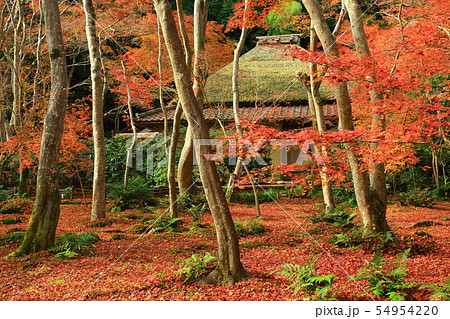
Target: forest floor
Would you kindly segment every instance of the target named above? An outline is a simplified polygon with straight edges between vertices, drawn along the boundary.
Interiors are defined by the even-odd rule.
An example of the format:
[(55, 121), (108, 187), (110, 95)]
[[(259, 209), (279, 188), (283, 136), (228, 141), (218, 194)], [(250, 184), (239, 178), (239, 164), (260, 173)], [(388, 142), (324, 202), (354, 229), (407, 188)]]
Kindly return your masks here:
[[(293, 289), (287, 287), (292, 283), (273, 271), (285, 264), (296, 264), (303, 265), (316, 258), (316, 275), (336, 274), (331, 291), (337, 300), (381, 300), (386, 299), (374, 296), (365, 280), (349, 281), (349, 275), (354, 276), (374, 255), (374, 248), (363, 244), (358, 247), (338, 247), (334, 245), (336, 234), (352, 232), (329, 223), (313, 221), (309, 215), (318, 216), (317, 200), (298, 198), (291, 199), (281, 198), (279, 204), (265, 203), (261, 205), (262, 217), (261, 223), (267, 230), (259, 235), (250, 235), (240, 238), (241, 259), (244, 266), (254, 278), (226, 287), (201, 285), (191, 280), (186, 282), (175, 272), (183, 267), (181, 260), (185, 260), (195, 253), (208, 252), (213, 254), (217, 249), (211, 214), (204, 214), (195, 224), (190, 215), (183, 215), (178, 230), (137, 234), (133, 232), (165, 209), (148, 209), (145, 213), (134, 210), (110, 214), (105, 223), (96, 225), (89, 221), (90, 207), (77, 203), (63, 204), (57, 232), (58, 237), (66, 232), (94, 232), (102, 239), (93, 245), (91, 252), (86, 252), (69, 259), (55, 259), (55, 252), (42, 252), (23, 257), (6, 259), (19, 245), (14, 242), (4, 242), (0, 248), (0, 300), (266, 300), (302, 300), (308, 297), (302, 290), (295, 294)], [(432, 208), (424, 208), (389, 205), (387, 216), (388, 222), (400, 241), (394, 249), (387, 249), (383, 255), (387, 261), (395, 260), (396, 254), (411, 246), (410, 258), (405, 262), (407, 269), (406, 281), (441, 284), (449, 278), (450, 226), (450, 202), (436, 202)], [(21, 222), (10, 225), (0, 224), (0, 235), (3, 239), (14, 232), (26, 230), (28, 215), (0, 215), (0, 219), (19, 218)], [(234, 221), (255, 219), (254, 207), (234, 203), (231, 209)], [(409, 300), (430, 300), (433, 290), (409, 288)]]

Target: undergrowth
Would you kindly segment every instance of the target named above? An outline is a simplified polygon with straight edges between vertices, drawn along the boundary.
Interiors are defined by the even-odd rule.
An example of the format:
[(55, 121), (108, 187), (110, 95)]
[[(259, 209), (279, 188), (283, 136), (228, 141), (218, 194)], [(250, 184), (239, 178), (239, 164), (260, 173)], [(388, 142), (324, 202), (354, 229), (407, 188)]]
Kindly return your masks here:
[(98, 235), (93, 233), (83, 233), (79, 234), (66, 232), (61, 236), (57, 237), (54, 247), (49, 250), (57, 253), (55, 257), (57, 259), (67, 259), (72, 258), (82, 253), (93, 253), (93, 244), (99, 241), (100, 239)]
[(315, 275), (316, 260), (302, 266), (297, 264), (283, 264), (281, 268), (274, 271), (275, 273), (292, 282), (288, 287), (288, 289), (294, 288), (294, 294), (296, 294), (300, 291), (303, 291), (307, 296), (304, 300), (334, 300), (334, 293), (330, 292), (334, 281), (335, 274), (319, 275)]
[(136, 208), (141, 208), (147, 206), (154, 206), (158, 204), (158, 200), (154, 196), (148, 181), (145, 179), (140, 177), (136, 177), (129, 180), (126, 188), (123, 188), (123, 183), (116, 183), (108, 184), (107, 187), (108, 191), (107, 196), (112, 199), (111, 202), (113, 205), (111, 209), (112, 212), (119, 212), (123, 211), (127, 209)]
[(350, 212), (342, 207), (336, 207), (335, 209), (327, 210), (320, 208), (317, 215), (308, 215), (309, 219), (314, 223), (329, 223), (341, 228), (350, 228), (354, 226), (352, 222), (355, 217), (356, 217), (357, 213)]
[(179, 260), (179, 264), (183, 267), (174, 273), (174, 274), (183, 278), (183, 282), (185, 283), (190, 280), (194, 280), (198, 279), (206, 274), (213, 266), (218, 257), (208, 252), (204, 253), (201, 252), (193, 254), (188, 258), (184, 260)]
[(411, 293), (411, 289), (418, 287), (418, 283), (412, 282), (406, 282), (407, 270), (405, 263), (406, 263), (410, 249), (409, 249), (396, 256), (396, 260), (391, 261), (387, 263), (383, 255), (378, 250), (374, 255), (371, 261), (366, 261), (366, 267), (361, 268), (357, 276), (349, 280), (366, 280), (368, 283), (368, 290), (372, 291), (377, 297), (384, 298), (394, 301), (403, 301), (408, 299)]
[(237, 220), (234, 222), (237, 235), (240, 237), (243, 237), (251, 235), (260, 235), (266, 231), (266, 227), (259, 222), (262, 220), (262, 216), (257, 218), (249, 218), (241, 220)]

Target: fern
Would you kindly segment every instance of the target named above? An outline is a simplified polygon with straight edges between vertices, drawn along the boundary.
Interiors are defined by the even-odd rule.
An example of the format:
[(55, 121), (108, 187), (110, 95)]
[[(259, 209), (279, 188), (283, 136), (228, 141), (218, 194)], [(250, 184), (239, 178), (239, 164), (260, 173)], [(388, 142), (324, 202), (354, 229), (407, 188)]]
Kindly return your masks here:
[(369, 285), (368, 289), (372, 291), (376, 296), (394, 301), (401, 301), (406, 300), (409, 295), (408, 290), (418, 285), (414, 282), (409, 283), (404, 280), (407, 275), (407, 270), (405, 263), (407, 260), (410, 249), (407, 250), (396, 256), (396, 260), (389, 262), (390, 267), (387, 269), (385, 260), (379, 251), (375, 253), (371, 261), (366, 261), (367, 267), (361, 268), (357, 276), (350, 280), (367, 280)]
[(450, 301), (450, 276), (446, 281), (441, 284), (437, 284), (425, 285), (420, 288), (423, 289), (432, 289), (433, 291), (432, 295), (430, 297), (431, 300), (440, 301)]
[(63, 258), (70, 258), (74, 257), (79, 254), (75, 252), (87, 252), (92, 253), (92, 248), (94, 243), (99, 241), (100, 239), (98, 235), (91, 233), (83, 233), (79, 234), (73, 233), (64, 233), (63, 235), (57, 238), (55, 246), (49, 250), (52, 251), (57, 252), (56, 258), (60, 259)]
[(217, 259), (217, 257), (207, 252), (203, 254), (203, 253), (192, 254), (189, 258), (185, 260), (181, 260), (180, 263), (184, 266), (174, 273), (177, 275), (184, 277), (183, 283), (187, 282), (188, 280), (197, 279), (204, 275), (207, 271)]
[(182, 219), (178, 218), (172, 218), (167, 220), (165, 219), (161, 219), (161, 218), (156, 221), (154, 226), (152, 227), (152, 231), (155, 232), (166, 232), (174, 230), (177, 228), (179, 223), (178, 222)]
[(292, 282), (287, 289), (294, 289), (294, 295), (300, 291), (304, 291), (308, 295), (308, 299), (317, 300), (334, 300), (334, 294), (329, 293), (334, 282), (334, 274), (323, 275), (323, 276), (314, 275), (315, 271), (316, 261), (312, 262), (301, 266), (297, 264), (284, 264), (281, 269), (274, 270), (277, 274)]

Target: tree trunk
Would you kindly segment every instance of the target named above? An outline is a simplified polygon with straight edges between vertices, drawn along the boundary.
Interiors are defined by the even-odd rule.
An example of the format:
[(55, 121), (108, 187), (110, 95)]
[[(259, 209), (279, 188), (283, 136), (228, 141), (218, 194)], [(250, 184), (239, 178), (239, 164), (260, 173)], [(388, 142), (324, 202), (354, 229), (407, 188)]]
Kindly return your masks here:
[(206, 43), (206, 35), (207, 17), (209, 4), (209, 0), (195, 0), (194, 7), (194, 59), (193, 74), (194, 78), (193, 85), (193, 89), (199, 105), (202, 109), (204, 102), (204, 88), (207, 76), (207, 65), (205, 45)]
[[(168, 167), (167, 174), (169, 193), (169, 200), (170, 214), (171, 218), (177, 218), (179, 215), (179, 207), (177, 201), (178, 189), (177, 191), (176, 164), (176, 152), (180, 135), (181, 118), (183, 111), (180, 101), (179, 100), (174, 116), (171, 139), (168, 152)], [(177, 0), (177, 12), (179, 23), (179, 27), (183, 43), (187, 68), (187, 76), (191, 79), (192, 55), (192, 51), (190, 45), (189, 39), (185, 24), (182, 2), (182, 0)], [(180, 189), (183, 188), (182, 194), (191, 187), (189, 182), (188, 185), (180, 185)]]
[[(194, 7), (194, 67), (193, 69), (194, 81), (193, 85), (194, 89), (194, 93), (198, 101), (198, 104), (203, 110), (204, 96), (203, 92), (207, 74), (205, 45), (206, 37), (207, 11), (208, 13), (209, 0), (195, 0)], [(185, 141), (179, 161), (178, 172), (178, 181), (180, 193), (185, 193), (192, 186), (193, 160), (193, 141), (192, 143), (193, 134), (188, 120), (188, 128), (186, 132)]]
[[(240, 120), (239, 99), (240, 92), (239, 91), (239, 61), (242, 50), (244, 46), (247, 35), (248, 30), (246, 26), (244, 21), (239, 41), (234, 52), (233, 67), (232, 80), (233, 102), (233, 114), (237, 133), (241, 139), (243, 134)], [(234, 172), (230, 175), (229, 180), (227, 186), (226, 194), (226, 198), (229, 202), (232, 200), (235, 188), (235, 182), (240, 176), (242, 171), (243, 163), (243, 159), (239, 157), (236, 164)], [(248, 5), (248, 0), (246, 0), (245, 3), (244, 11), (247, 11)]]
[(127, 143), (126, 160), (126, 165), (124, 174), (123, 189), (124, 191), (127, 187), (129, 178), (129, 173), (132, 166), (132, 160), (133, 150), (137, 142), (137, 130), (134, 121), (134, 115), (132, 110), (131, 101), (131, 97), (129, 85), (126, 73), (126, 69), (123, 60), (121, 60), (121, 65), (123, 70), (124, 82), (126, 87), (127, 93), (127, 101), (128, 113), (130, 118), (130, 122), (133, 133), (133, 136), (130, 144)]
[(18, 190), (17, 192), (19, 196), (29, 196), (28, 191), (29, 178), (30, 174), (30, 170), (28, 167), (24, 167), (20, 173), (19, 181)]
[[(13, 96), (13, 103), (10, 124), (12, 127), (16, 127), (22, 126), (22, 111), (23, 89), (21, 77), (22, 72), (23, 50), (24, 45), (23, 40), (25, 36), (25, 25), (23, 13), (23, 5), (22, 1), (15, 1), (13, 6), (14, 14), (11, 15), (14, 30), (12, 63), (11, 72), (11, 84)], [(20, 129), (16, 128), (16, 132)]]
[(2, 108), (0, 108), (0, 142), (5, 142), (9, 140), (10, 134), (10, 128), (9, 123), (6, 118), (6, 111)]
[(96, 22), (95, 11), (91, 0), (83, 0), (83, 2), (86, 18), (86, 30), (90, 60), (92, 89), (92, 122), (94, 145), (94, 168), (93, 185), (92, 204), (91, 219), (92, 221), (97, 219), (106, 217), (106, 194), (105, 190), (106, 174), (106, 152), (103, 121), (103, 81), (101, 71), (102, 68), (100, 56), (99, 41), (96, 32)]
[(163, 71), (162, 64), (162, 37), (160, 27), (160, 23), (158, 19), (157, 23), (158, 45), (158, 70), (160, 83), (159, 84), (159, 97), (160, 105), (163, 116), (163, 129), (164, 147), (167, 156), (169, 152), (168, 139), (169, 133), (169, 129), (168, 116), (164, 99), (164, 94), (162, 84), (162, 75)]
[[(310, 66), (310, 80), (309, 78), (310, 87), (309, 89), (311, 97), (312, 105), (309, 106), (315, 110), (314, 113), (316, 118), (317, 126), (319, 132), (325, 132), (326, 130), (325, 120), (319, 91), (320, 83), (315, 83), (317, 67), (317, 63), (311, 63)], [(324, 167), (320, 173), (322, 188), (323, 196), (327, 212), (328, 211), (332, 211), (335, 207), (335, 202), (332, 190), (332, 186), (326, 173), (324, 172), (326, 168)], [(310, 44), (310, 51), (317, 51), (318, 38), (314, 28), (311, 28)], [(328, 150), (324, 147), (322, 147), (322, 153), (325, 157)]]
[(177, 200), (177, 196), (178, 194), (176, 184), (175, 161), (176, 155), (176, 151), (179, 139), (180, 133), (180, 123), (183, 112), (181, 105), (181, 103), (178, 103), (174, 116), (172, 133), (169, 147), (168, 164), (167, 178), (168, 180), (169, 196), (170, 214), (171, 218), (176, 218), (179, 216), (179, 212)]
[[(178, 176), (178, 183), (179, 191), (181, 194), (188, 191), (192, 185), (193, 165), (193, 143), (192, 130), (188, 120), (188, 126), (185, 135), (185, 139), (183, 147), (180, 155), (177, 174)], [(184, 111), (184, 105), (183, 108)]]
[[(356, 154), (353, 148), (349, 145), (345, 145), (348, 156), (351, 169), (358, 207), (361, 214), (363, 237), (365, 237), (390, 230), (385, 217), (386, 211), (386, 206), (380, 198), (370, 188), (368, 174), (360, 169), (360, 165), (362, 161)], [(335, 40), (325, 20), (321, 6), (316, 0), (302, 0), (311, 18), (311, 22), (318, 36), (327, 55), (339, 56), (338, 48)], [(339, 85), (335, 86), (335, 95), (338, 107), (339, 121), (339, 130), (354, 130), (351, 105), (350, 99), (346, 82), (343, 82)]]
[(26, 254), (47, 249), (54, 244), (55, 233), (60, 213), (60, 196), (58, 186), (58, 162), (68, 96), (68, 82), (66, 60), (58, 4), (57, 0), (43, 0), (43, 11), (46, 30), (46, 37), (50, 56), (51, 78), (51, 88), (49, 106), (45, 118), (41, 144), (37, 177), (37, 183), (36, 198), (25, 236), (24, 240), (18, 249), (16, 255)]
[[(363, 21), (361, 19), (362, 12), (358, 3), (356, 0), (343, 0), (351, 22), (351, 27), (357, 53), (361, 59), (371, 57), (371, 52), (369, 47), (364, 29)], [(374, 193), (385, 206), (387, 205), (387, 196), (385, 172), (385, 168), (383, 163), (376, 163), (372, 165), (370, 172), (370, 185)], [(381, 115), (374, 109), (372, 117), (372, 128), (375, 130), (384, 130), (385, 122)], [(379, 94), (374, 90), (370, 90), (370, 95), (372, 102), (383, 98), (383, 96)], [(376, 82), (376, 78), (374, 74), (368, 76), (368, 80), (372, 82)], [(375, 149), (379, 145), (376, 143), (372, 143), (371, 147)]]
[[(200, 175), (203, 185), (206, 197), (215, 222), (219, 253), (219, 258), (217, 268), (204, 279), (204, 283), (211, 283), (229, 285), (249, 277), (240, 260), (239, 244), (233, 221), (220, 183), (220, 179), (214, 162), (206, 159), (202, 154), (212, 154), (212, 147), (208, 145), (201, 145), (199, 154), (197, 153), (198, 158)], [(182, 46), (176, 30), (176, 26), (168, 0), (154, 0), (154, 6), (158, 16), (162, 24), (162, 29), (172, 66), (176, 87), (185, 113), (195, 139), (209, 139), (209, 132), (207, 124), (193, 91), (188, 74)]]

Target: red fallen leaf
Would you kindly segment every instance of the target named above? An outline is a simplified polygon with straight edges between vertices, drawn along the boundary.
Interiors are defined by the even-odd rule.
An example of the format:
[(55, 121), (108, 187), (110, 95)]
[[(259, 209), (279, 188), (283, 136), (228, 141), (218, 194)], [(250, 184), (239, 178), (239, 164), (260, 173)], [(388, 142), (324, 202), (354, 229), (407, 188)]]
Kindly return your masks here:
[[(287, 215), (274, 203), (261, 204), (263, 218), (261, 222), (268, 230), (259, 236), (242, 237), (240, 241), (242, 261), (245, 267), (256, 278), (228, 287), (203, 286), (193, 283), (184, 284), (174, 273), (180, 266), (177, 260), (189, 258), (195, 252), (213, 252), (217, 250), (214, 230), (208, 227), (202, 234), (178, 233), (157, 233), (144, 235), (121, 259), (116, 260), (140, 236), (127, 231), (137, 221), (124, 219), (114, 219), (112, 224), (94, 229), (102, 239), (95, 244), (94, 255), (80, 255), (71, 260), (55, 260), (54, 255), (46, 252), (12, 260), (0, 259), (0, 275), (2, 279), (0, 289), (0, 300), (76, 300), (82, 295), (83, 300), (300, 300), (302, 295), (293, 295), (292, 289), (286, 289), (290, 283), (279, 276), (271, 273), (285, 263), (304, 264), (314, 257), (318, 257), (317, 274), (335, 273), (336, 277), (333, 290), (339, 300), (371, 300), (356, 282), (346, 283), (349, 275), (356, 275), (361, 267), (365, 266), (364, 260), (372, 259), (372, 253), (350, 248), (338, 248), (331, 246), (328, 242), (333, 230), (331, 226), (317, 234), (312, 231), (318, 225), (310, 223), (307, 215), (316, 214), (315, 200), (279, 198), (279, 203), (293, 219)], [(424, 219), (440, 222), (426, 228), (438, 248), (425, 255), (411, 255), (408, 261), (408, 274), (407, 281), (414, 280), (427, 283), (441, 283), (447, 279), (448, 273), (445, 254), (449, 249), (450, 221), (441, 221), (450, 211), (450, 202), (438, 202), (434, 209), (388, 206), (388, 220), (399, 237), (413, 236), (418, 229), (411, 226)], [(94, 231), (84, 222), (89, 218), (90, 210), (81, 205), (63, 205), (57, 233)], [(254, 208), (236, 204), (230, 207), (235, 220), (255, 217)], [(118, 240), (110, 240), (111, 231), (126, 232), (127, 238)], [(15, 249), (18, 245), (0, 246), (1, 255), (7, 255)], [(419, 300), (426, 300), (432, 291), (423, 291), (412, 296)], [(0, 225), (0, 234), (4, 234), (16, 225)], [(213, 224), (211, 215), (206, 214), (199, 222)], [(192, 222), (188, 216), (183, 216), (183, 222), (188, 229)], [(338, 262), (340, 267), (319, 247), (317, 243)], [(313, 240), (303, 232), (302, 228), (310, 232)], [(386, 260), (394, 258), (386, 254)]]

